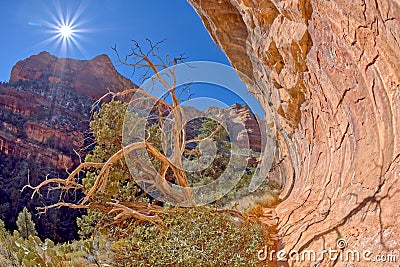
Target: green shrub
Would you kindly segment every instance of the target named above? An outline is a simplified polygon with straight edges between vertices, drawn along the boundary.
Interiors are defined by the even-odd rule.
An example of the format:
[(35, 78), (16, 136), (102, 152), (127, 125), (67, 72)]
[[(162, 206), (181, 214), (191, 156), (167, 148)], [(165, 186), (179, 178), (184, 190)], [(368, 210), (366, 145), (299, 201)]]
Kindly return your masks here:
[(29, 234), (33, 236), (37, 235), (37, 232), (35, 228), (35, 224), (32, 219), (32, 215), (31, 214), (25, 206), (22, 211), (18, 214), (18, 217), (16, 222), (20, 235), (24, 238), (28, 238)]
[(222, 212), (211, 208), (201, 207), (202, 208), (178, 209), (170, 209), (160, 214), (165, 228), (153, 225), (143, 224), (125, 228), (125, 237), (111, 245), (115, 256), (115, 266), (265, 266), (257, 259), (257, 251), (264, 246), (267, 239), (267, 229), (261, 224), (238, 217), (227, 212)]
[(13, 237), (11, 235), (5, 228), (4, 222), (0, 219), (0, 266), (5, 266), (9, 267), (20, 266), (18, 263), (16, 256)]
[(112, 257), (112, 251), (106, 249), (106, 239), (101, 240), (97, 239), (90, 239), (55, 245), (53, 241), (47, 239), (43, 242), (38, 236), (30, 236), (26, 239), (19, 236), (18, 232), (14, 231), (14, 250), (17, 258), (20, 265), (15, 266), (36, 267), (83, 267), (100, 266), (97, 264), (101, 263), (105, 266), (112, 266), (110, 262), (109, 262)]

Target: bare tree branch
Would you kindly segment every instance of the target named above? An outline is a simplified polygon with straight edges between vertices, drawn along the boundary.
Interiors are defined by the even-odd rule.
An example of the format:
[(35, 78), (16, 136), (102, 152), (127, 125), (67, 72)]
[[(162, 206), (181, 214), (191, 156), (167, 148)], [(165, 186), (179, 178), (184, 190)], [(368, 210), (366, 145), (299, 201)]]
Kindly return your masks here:
[[(57, 203), (39, 209), (45, 213), (48, 209), (66, 207), (77, 209), (97, 209), (107, 214), (114, 215), (113, 222), (117, 224), (129, 219), (148, 222), (160, 225), (160, 219), (156, 214), (159, 210), (155, 207), (148, 204), (109, 202), (104, 205), (95, 198), (96, 193), (104, 193), (107, 189), (113, 166), (119, 162), (124, 164), (124, 156), (136, 150), (144, 149), (161, 164), (156, 171), (148, 165), (144, 160), (139, 158), (134, 160), (133, 164), (146, 174), (146, 178), (136, 177), (137, 181), (147, 184), (179, 202), (184, 201), (188, 203), (194, 203), (192, 194), (182, 160), (184, 153), (188, 153), (185, 144), (204, 141), (198, 139), (186, 141), (185, 115), (184, 110), (180, 104), (180, 98), (183, 92), (177, 95), (177, 83), (176, 70), (177, 64), (184, 61), (184, 56), (177, 57), (170, 61), (167, 55), (164, 60), (159, 54), (158, 47), (163, 41), (154, 43), (147, 39), (149, 49), (145, 52), (134, 39), (130, 53), (124, 59), (120, 57), (116, 45), (112, 48), (115, 52), (119, 63), (133, 67), (133, 73), (137, 68), (141, 68), (143, 72), (142, 79), (147, 78), (151, 73), (153, 86), (156, 82), (165, 87), (165, 98), (159, 99), (140, 88), (126, 89), (120, 92), (109, 91), (94, 103), (93, 109), (100, 104), (111, 99), (123, 99), (134, 94), (139, 104), (151, 100), (156, 104), (152, 107), (156, 114), (149, 114), (156, 117), (144, 118), (153, 123), (156, 121), (161, 129), (163, 147), (167, 147), (166, 121), (171, 128), (172, 153), (168, 157), (165, 150), (155, 148), (149, 141), (150, 135), (142, 140), (122, 147), (122, 141), (114, 145), (120, 149), (108, 158), (104, 163), (86, 162), (82, 163), (70, 173), (66, 179), (55, 178), (46, 180), (36, 186), (27, 185), (23, 188), (33, 188), (32, 199), (35, 194), (40, 194), (40, 189), (53, 185), (49, 190), (60, 190), (63, 194), (73, 189), (82, 191), (84, 195), (76, 204), (64, 202), (61, 197)], [(85, 188), (78, 176), (81, 172), (91, 168), (100, 169), (93, 184), (90, 188)], [(181, 190), (176, 190), (166, 178), (169, 169), (171, 170)], [(171, 97), (172, 103), (166, 102), (167, 96)], [(211, 138), (219, 128), (206, 138)], [(199, 151), (195, 152), (199, 156)], [(185, 91), (189, 88), (185, 87)]]

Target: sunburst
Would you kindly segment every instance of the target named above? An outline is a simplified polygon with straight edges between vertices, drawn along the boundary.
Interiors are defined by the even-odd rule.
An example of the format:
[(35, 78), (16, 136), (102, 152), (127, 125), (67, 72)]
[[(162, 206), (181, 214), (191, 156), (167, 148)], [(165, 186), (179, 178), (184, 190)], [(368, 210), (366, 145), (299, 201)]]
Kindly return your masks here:
[[(71, 13), (69, 8), (62, 7), (59, 5), (54, 7), (52, 10), (48, 9), (48, 13), (52, 16), (50, 21), (42, 21), (42, 23), (37, 25), (46, 27), (48, 29), (47, 31), (51, 36), (47, 39), (40, 43), (39, 46), (53, 44), (53, 51), (59, 51), (62, 56), (66, 56), (68, 52), (73, 52), (76, 48), (81, 54), (85, 54), (84, 48), (81, 44), (84, 37), (84, 33), (89, 31), (83, 27), (83, 23), (81, 17), (84, 9), (82, 5), (80, 5), (76, 8), (75, 12)], [(29, 25), (33, 25), (32, 23)]]

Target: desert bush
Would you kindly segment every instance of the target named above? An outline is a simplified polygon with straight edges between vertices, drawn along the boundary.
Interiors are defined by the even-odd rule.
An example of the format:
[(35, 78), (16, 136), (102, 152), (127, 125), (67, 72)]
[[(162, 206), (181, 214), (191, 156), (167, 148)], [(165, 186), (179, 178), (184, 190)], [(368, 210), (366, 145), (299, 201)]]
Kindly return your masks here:
[[(112, 255), (112, 251), (106, 249), (107, 245), (106, 239), (88, 239), (55, 245), (53, 241), (47, 239), (43, 242), (38, 236), (29, 236), (27, 239), (23, 238), (15, 231), (13, 236), (14, 242), (13, 251), (14, 249), (17, 260), (20, 265), (16, 265), (14, 266), (37, 267), (80, 267), (103, 266), (112, 266), (110, 262)], [(4, 267), (8, 265), (0, 265)]]
[(268, 238), (268, 233), (266, 228), (256, 221), (252, 221), (232, 211), (222, 211), (211, 208), (199, 207), (186, 209), (180, 208), (167, 209), (160, 216), (162, 220), (162, 227), (151, 224), (143, 224), (132, 227), (125, 227), (124, 232), (125, 236), (110, 246), (114, 252), (116, 266), (235, 266), (265, 266), (257, 259), (257, 253), (260, 248), (265, 245)]
[(5, 225), (3, 221), (1, 219), (0, 221), (0, 266), (14, 267), (15, 266), (21, 266), (18, 262), (16, 256), (14, 244), (14, 240), (11, 234), (5, 229)]

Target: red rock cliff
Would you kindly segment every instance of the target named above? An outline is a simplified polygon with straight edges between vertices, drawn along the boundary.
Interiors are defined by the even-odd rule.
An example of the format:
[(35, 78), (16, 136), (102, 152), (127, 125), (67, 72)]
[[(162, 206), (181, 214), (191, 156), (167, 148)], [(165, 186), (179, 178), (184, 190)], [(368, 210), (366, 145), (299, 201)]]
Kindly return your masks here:
[(83, 145), (84, 133), (88, 130), (92, 103), (110, 90), (117, 91), (134, 87), (133, 83), (119, 74), (115, 69), (107, 55), (101, 55), (89, 60), (79, 60), (60, 58), (53, 56), (46, 52), (42, 52), (17, 63), (12, 70), (9, 83), (0, 85), (0, 150), (6, 154), (33, 160), (39, 164), (49, 164), (58, 169), (72, 168), (76, 164), (78, 159), (74, 152)]
[(129, 88), (133, 87), (133, 83), (129, 80), (118, 73), (115, 69), (111, 61), (107, 55), (101, 55), (97, 56), (91, 60), (78, 60), (66, 58), (58, 58), (45, 51), (37, 55), (32, 56), (24, 60), (18, 62), (13, 68), (10, 77), (10, 83), (15, 83), (21, 80), (28, 81), (44, 79), (53, 84), (59, 84), (73, 88), (79, 93), (96, 100), (102, 96), (109, 90), (115, 90), (119, 91), (125, 88)]
[[(255, 82), (249, 89), (266, 108), (271, 107), (273, 120), (276, 124), (280, 166), (276, 177), (281, 176), (285, 186), (281, 196), (284, 201), (275, 209), (279, 220), (279, 232), (282, 246), (286, 251), (312, 249), (318, 252), (330, 248), (335, 249), (337, 238), (347, 239), (349, 249), (369, 250), (376, 254), (400, 250), (400, 195), (399, 191), (400, 123), (399, 95), (400, 89), (400, 5), (398, 1), (286, 0), (189, 0), (202, 19), (214, 40), (225, 52), (234, 67)], [(344, 266), (348, 263), (328, 261), (321, 264)], [(319, 262), (302, 262), (303, 266), (312, 266)], [(372, 265), (376, 263), (363, 262)]]

